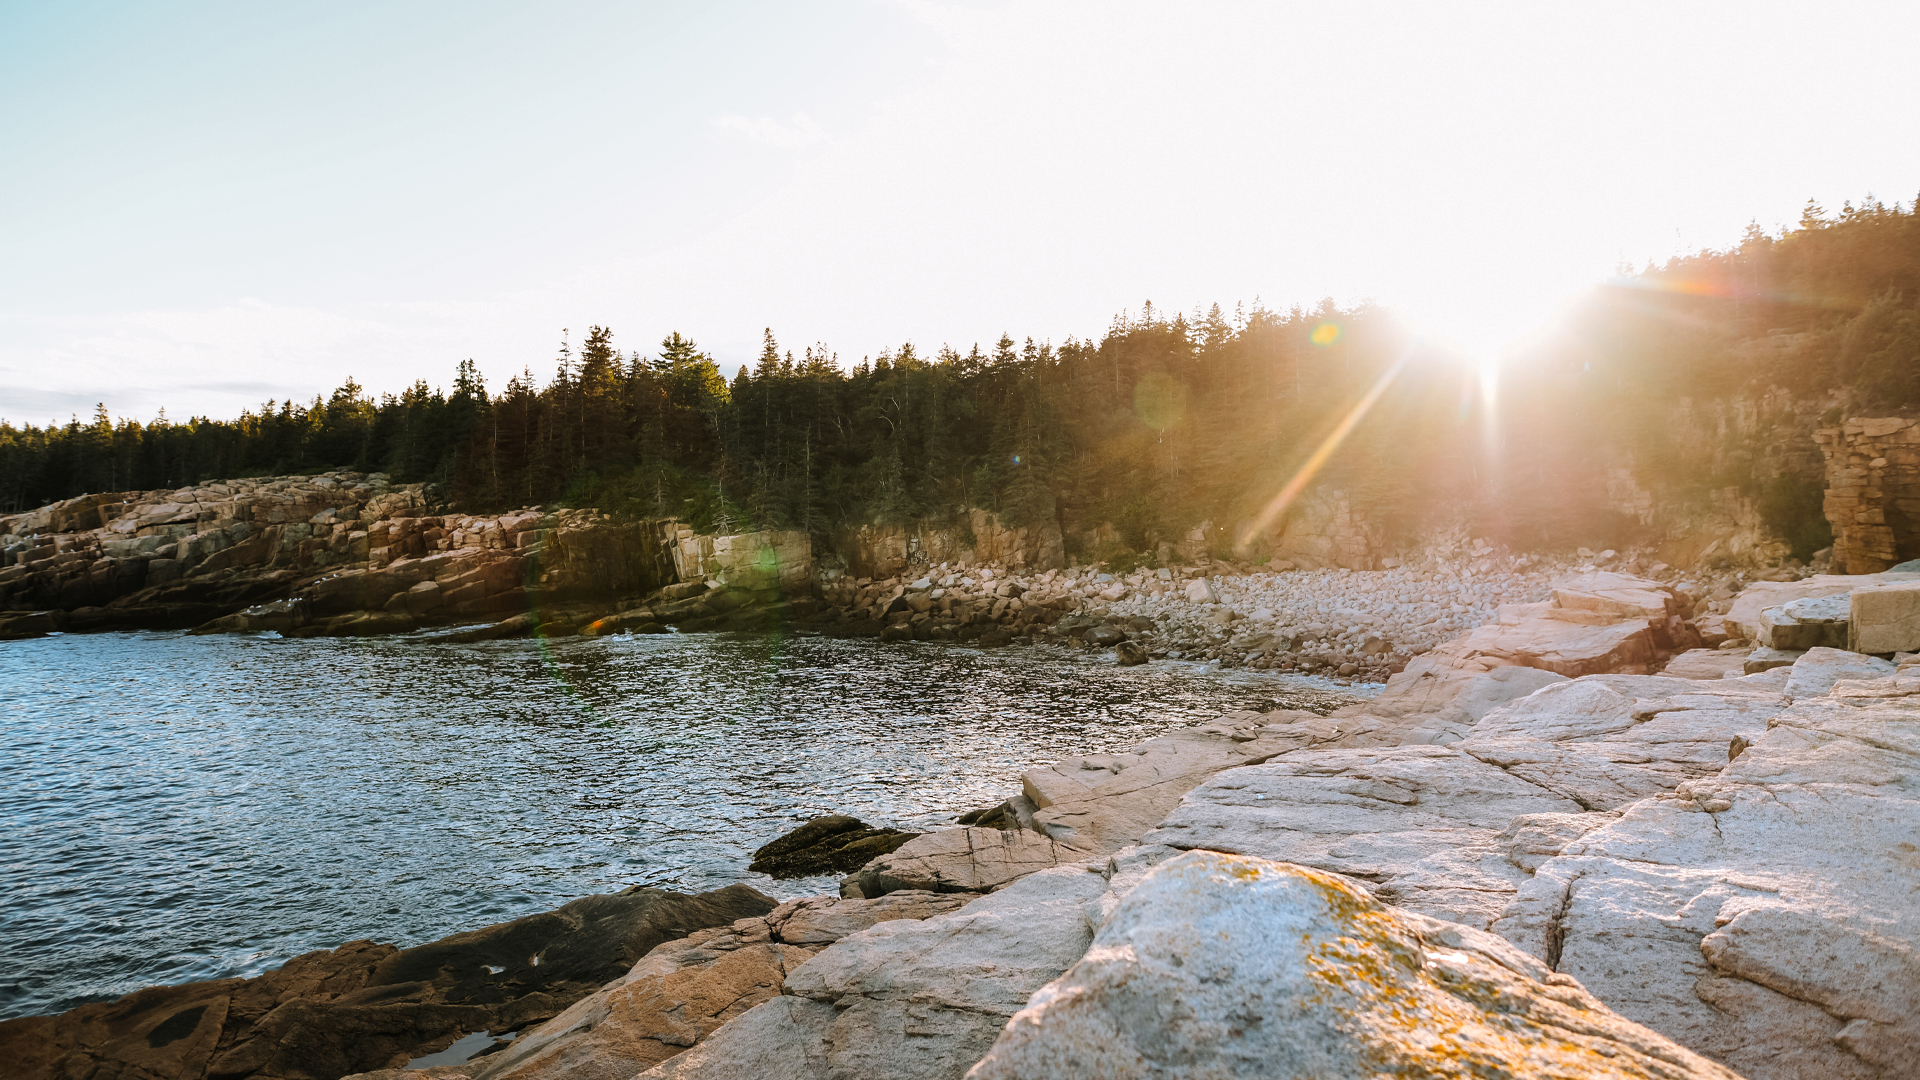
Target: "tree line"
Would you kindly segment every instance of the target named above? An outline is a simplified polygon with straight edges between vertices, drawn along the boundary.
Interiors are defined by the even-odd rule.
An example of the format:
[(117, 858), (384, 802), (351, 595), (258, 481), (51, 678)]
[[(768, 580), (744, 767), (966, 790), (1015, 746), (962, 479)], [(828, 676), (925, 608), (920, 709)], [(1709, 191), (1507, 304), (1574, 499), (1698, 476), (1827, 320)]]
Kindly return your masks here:
[(1784, 532), (1811, 514), (1804, 453), (1796, 476), (1781, 476), (1778, 454), (1704, 468), (1662, 428), (1676, 401), (1723, 401), (1777, 387), (1837, 414), (1920, 409), (1920, 220), (1911, 209), (1869, 199), (1830, 215), (1811, 203), (1796, 227), (1623, 275), (1586, 300), (1561, 334), (1505, 369), (1497, 399), (1484, 395), (1479, 372), (1372, 304), (1166, 312), (1149, 305), (1115, 318), (1100, 337), (1048, 343), (1002, 335), (988, 347), (923, 349), (910, 342), (847, 365), (821, 343), (793, 352), (767, 330), (760, 355), (730, 380), (696, 343), (674, 333), (652, 350), (622, 350), (607, 326), (564, 344), (546, 381), (527, 371), (490, 390), (470, 361), (458, 365), (448, 392), (424, 383), (375, 399), (353, 381), (312, 402), (273, 401), (236, 419), (141, 423), (107, 413), (47, 427), (0, 422), (0, 508), (21, 509), (87, 492), (171, 487), (211, 479), (354, 468), (432, 484), (450, 504), (476, 511), (535, 505), (591, 505), (628, 517), (675, 517), (703, 528), (793, 527), (824, 535), (843, 525), (951, 519), (976, 506), (1017, 524), (1053, 519), (1073, 533), (1103, 523), (1131, 550), (1199, 523), (1248, 519), (1340, 433), (1315, 482), (1345, 491), (1378, 522), (1403, 527), (1437, 511), (1465, 515), (1477, 529), (1522, 543), (1549, 543), (1609, 528), (1602, 447), (1620, 451), (1660, 491), (1732, 485), (1772, 497)]

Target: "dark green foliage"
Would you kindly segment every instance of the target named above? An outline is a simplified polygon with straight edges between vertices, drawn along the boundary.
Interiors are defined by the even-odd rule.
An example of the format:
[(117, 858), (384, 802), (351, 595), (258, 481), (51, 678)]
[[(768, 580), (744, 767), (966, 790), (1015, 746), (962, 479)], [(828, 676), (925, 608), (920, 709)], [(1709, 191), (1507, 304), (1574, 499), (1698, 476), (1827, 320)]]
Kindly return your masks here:
[[(450, 502), (476, 511), (559, 502), (635, 517), (676, 517), (700, 528), (793, 527), (824, 536), (840, 526), (928, 519), (967, 529), (964, 510), (983, 507), (1014, 526), (1059, 522), (1073, 553), (1129, 562), (1200, 524), (1222, 554), (1375, 386), (1384, 390), (1317, 473), (1318, 486), (1343, 490), (1371, 523), (1397, 533), (1435, 514), (1462, 515), (1484, 535), (1521, 546), (1624, 545), (1642, 538), (1639, 522), (1609, 504), (1607, 463), (1631, 462), (1634, 482), (1666, 499), (1706, 502), (1728, 487), (1760, 496), (1763, 517), (1803, 558), (1825, 542), (1817, 454), (1802, 432), (1788, 454), (1704, 444), (1701, 430), (1674, 427), (1673, 408), (1786, 388), (1800, 400), (1832, 398), (1821, 420), (1920, 407), (1920, 217), (1870, 200), (1831, 218), (1811, 207), (1802, 228), (1776, 238), (1752, 229), (1734, 250), (1696, 254), (1598, 290), (1559, 339), (1507, 369), (1490, 404), (1474, 367), (1428, 347), (1385, 312), (1367, 306), (1305, 310), (1121, 315), (1101, 338), (1053, 345), (1001, 335), (989, 349), (922, 351), (910, 342), (844, 369), (824, 344), (793, 354), (767, 329), (758, 357), (729, 383), (694, 342), (674, 333), (649, 357), (621, 354), (604, 326), (563, 349), (546, 386), (527, 370), (490, 396), (470, 361), (460, 364), (449, 396), (423, 382), (375, 402), (353, 381), (313, 403), (272, 402), (233, 421), (140, 424), (107, 416), (44, 428), (0, 423), (0, 509), (21, 509), (82, 493), (173, 486), (207, 479), (352, 467), (437, 484)], [(1259, 556), (1258, 539), (1235, 554)]]

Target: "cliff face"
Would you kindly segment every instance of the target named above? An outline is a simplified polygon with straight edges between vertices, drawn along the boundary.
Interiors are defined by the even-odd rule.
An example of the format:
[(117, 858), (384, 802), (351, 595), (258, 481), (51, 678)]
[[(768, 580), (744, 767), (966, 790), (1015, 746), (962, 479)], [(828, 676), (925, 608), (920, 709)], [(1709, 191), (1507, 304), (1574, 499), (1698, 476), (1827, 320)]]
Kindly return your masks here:
[(845, 563), (848, 576), (875, 578), (894, 577), (943, 563), (966, 565), (994, 562), (1012, 568), (1036, 571), (1064, 568), (1068, 562), (1061, 528), (1051, 521), (1021, 528), (1002, 523), (995, 515), (977, 508), (968, 511), (965, 520), (951, 524), (923, 522), (907, 525), (870, 525), (845, 528), (834, 535), (834, 551)]
[[(0, 519), (0, 611), (46, 611), (38, 621), (5, 620), (17, 631), (193, 627), (263, 604), (259, 619), (230, 629), (289, 629), (310, 617), (372, 611), (410, 620), (457, 620), (525, 610), (534, 605), (643, 595), (677, 582), (716, 580), (748, 590), (804, 588), (813, 571), (810, 542), (803, 533), (757, 533), (719, 537), (701, 536), (674, 521), (618, 523), (593, 510), (524, 510), (486, 516), (435, 512), (420, 485), (391, 486), (381, 474), (339, 473), (245, 480), (160, 492), (131, 492), (87, 496)], [(365, 632), (408, 628), (379, 622)]]
[(1880, 572), (1895, 564), (1920, 557), (1920, 420), (1895, 418), (1850, 419), (1842, 426), (1822, 429), (1814, 435), (1825, 457), (1827, 489), (1823, 509), (1835, 533), (1834, 566), (1839, 572), (1853, 574)]

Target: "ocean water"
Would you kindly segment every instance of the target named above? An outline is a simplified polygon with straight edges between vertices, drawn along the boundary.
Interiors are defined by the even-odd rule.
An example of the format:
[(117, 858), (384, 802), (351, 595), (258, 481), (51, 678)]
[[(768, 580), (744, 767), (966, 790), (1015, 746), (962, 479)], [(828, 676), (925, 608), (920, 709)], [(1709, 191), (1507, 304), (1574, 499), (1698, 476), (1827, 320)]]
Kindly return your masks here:
[(1020, 772), (1067, 755), (1111, 751), (1231, 708), (1326, 704), (1331, 696), (1304, 680), (1167, 663), (1124, 669), (1091, 654), (782, 636), (695, 634), (453, 644), (410, 638), (312, 640), (129, 632), (0, 643), (0, 1018), (49, 1013), (156, 984), (257, 974), (303, 952), (364, 938), (407, 946), (641, 883), (694, 892), (742, 881), (780, 897), (833, 890), (830, 878), (778, 882), (745, 870), (753, 849), (815, 814), (851, 813), (873, 824), (926, 829), (1017, 792)]

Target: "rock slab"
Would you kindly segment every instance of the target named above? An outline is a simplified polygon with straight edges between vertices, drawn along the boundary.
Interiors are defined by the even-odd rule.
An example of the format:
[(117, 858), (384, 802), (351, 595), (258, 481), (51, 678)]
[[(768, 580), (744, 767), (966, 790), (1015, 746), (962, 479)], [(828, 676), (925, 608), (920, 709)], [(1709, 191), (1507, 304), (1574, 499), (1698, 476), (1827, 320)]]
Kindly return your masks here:
[(1193, 851), (1158, 866), (1120, 902), (1083, 958), (1018, 1012), (967, 1080), (1042, 1080), (1046, 1078), (1227, 1078), (1392, 1076), (1737, 1079), (1733, 1073), (1606, 1009), (1576, 983), (1483, 931), (1395, 912), (1339, 877), (1281, 863)]

